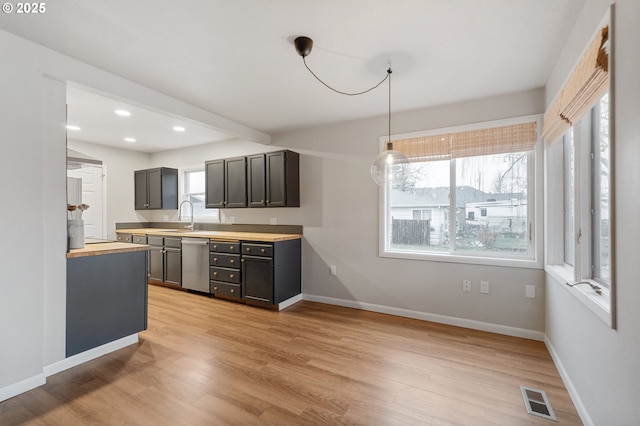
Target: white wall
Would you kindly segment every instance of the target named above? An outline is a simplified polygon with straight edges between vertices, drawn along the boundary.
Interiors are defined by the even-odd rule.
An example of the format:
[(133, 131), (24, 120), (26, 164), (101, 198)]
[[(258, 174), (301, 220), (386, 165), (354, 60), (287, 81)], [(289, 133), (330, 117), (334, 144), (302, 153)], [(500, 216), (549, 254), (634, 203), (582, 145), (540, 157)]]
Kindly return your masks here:
[(102, 160), (106, 175), (107, 213), (106, 218), (108, 239), (115, 239), (115, 224), (121, 222), (143, 222), (151, 220), (151, 213), (134, 210), (134, 171), (151, 168), (151, 158), (149, 154), (89, 143), (78, 140), (68, 139), (69, 148)]
[[(43, 101), (43, 82), (34, 48), (26, 43), (22, 43), (0, 31), (0, 50), (5, 58), (0, 69), (0, 84), (2, 95), (0, 99), (0, 174), (0, 189), (4, 200), (0, 212), (0, 222), (4, 223), (3, 236), (6, 243), (0, 245), (0, 398), (2, 401), (3, 388), (10, 385), (20, 386), (19, 381), (30, 380), (35, 383), (43, 382), (42, 370), (44, 349), (43, 312), (44, 254), (48, 247), (44, 240), (43, 208), (49, 206), (49, 200), (45, 200), (45, 186), (44, 167), (48, 150), (43, 142), (44, 124), (42, 117)], [(59, 226), (66, 227), (64, 221)]]
[[(611, 329), (573, 296), (563, 285), (547, 274), (546, 336), (564, 372), (568, 388), (573, 391), (573, 396), (586, 424), (603, 425), (637, 425), (640, 418), (640, 405), (637, 400), (640, 393), (640, 290), (638, 283), (640, 268), (637, 256), (640, 237), (637, 214), (640, 209), (640, 194), (636, 188), (640, 178), (640, 169), (637, 164), (640, 157), (640, 98), (638, 41), (640, 37), (640, 3), (636, 0), (618, 0), (616, 17), (614, 71), (616, 90), (614, 126), (616, 134), (615, 141), (616, 228), (615, 241), (617, 256), (615, 260), (617, 293), (617, 330)], [(557, 64), (547, 89), (547, 103), (551, 102), (562, 82), (596, 30), (609, 5), (610, 0), (590, 0), (574, 29), (564, 53), (566, 57)]]

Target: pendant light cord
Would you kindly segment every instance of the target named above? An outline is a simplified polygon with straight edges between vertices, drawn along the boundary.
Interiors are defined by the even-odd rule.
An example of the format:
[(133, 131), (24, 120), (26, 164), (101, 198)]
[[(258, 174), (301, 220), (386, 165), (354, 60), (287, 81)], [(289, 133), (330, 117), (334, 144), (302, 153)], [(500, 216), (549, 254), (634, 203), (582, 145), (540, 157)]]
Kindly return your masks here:
[(378, 87), (385, 81), (389, 78), (392, 71), (390, 67), (387, 71), (387, 75), (378, 83), (374, 86), (370, 88), (360, 92), (351, 93), (338, 90), (332, 87), (326, 83), (315, 74), (309, 67), (306, 62), (305, 56), (303, 56), (303, 62), (305, 66), (308, 70), (318, 81), (331, 90), (337, 93), (344, 95), (351, 96), (355, 96), (364, 94)]
[(389, 105), (388, 112), (388, 139), (387, 144), (391, 144), (391, 90), (391, 75), (392, 71), (390, 65), (387, 71), (387, 76), (389, 80), (388, 85), (388, 107)]

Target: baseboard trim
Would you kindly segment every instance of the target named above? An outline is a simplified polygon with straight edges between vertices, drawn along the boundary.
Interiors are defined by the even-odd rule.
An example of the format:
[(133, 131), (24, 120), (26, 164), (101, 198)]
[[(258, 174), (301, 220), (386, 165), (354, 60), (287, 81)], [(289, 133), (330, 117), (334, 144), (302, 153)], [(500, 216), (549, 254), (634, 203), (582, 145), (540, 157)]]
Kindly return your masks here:
[(298, 295), (292, 297), (278, 304), (278, 309), (279, 311), (285, 309), (290, 306), (302, 300), (303, 300), (302, 294), (298, 294)]
[(443, 315), (392, 307), (367, 303), (335, 298), (305, 294), (301, 297), (304, 300), (329, 304), (404, 317), (444, 324), (477, 330), (540, 341), (544, 341), (544, 332), (514, 327)]
[(48, 365), (43, 368), (44, 373), (47, 377), (97, 358), (125, 347), (138, 342), (138, 334), (136, 333), (100, 346), (75, 355), (54, 363)]
[(41, 373), (29, 378), (28, 378), (16, 383), (0, 388), (0, 402), (8, 399), (38, 387), (46, 383), (46, 377), (44, 373)]
[(552, 344), (547, 335), (545, 335), (544, 342), (559, 373), (574, 405), (584, 425), (589, 426), (595, 426), (595, 424), (591, 418), (587, 410), (569, 376), (558, 354)]

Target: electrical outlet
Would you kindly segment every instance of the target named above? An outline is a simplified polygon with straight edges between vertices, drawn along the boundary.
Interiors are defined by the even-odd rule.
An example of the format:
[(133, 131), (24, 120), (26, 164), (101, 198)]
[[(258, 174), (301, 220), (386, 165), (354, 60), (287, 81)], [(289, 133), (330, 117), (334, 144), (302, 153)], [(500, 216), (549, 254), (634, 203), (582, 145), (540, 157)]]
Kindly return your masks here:
[(530, 298), (535, 298), (535, 286), (533, 285), (526, 285), (525, 288), (525, 297)]
[(270, 220), (270, 225), (276, 225), (277, 223), (277, 218), (275, 217), (271, 217)]
[(336, 267), (337, 266), (334, 265), (330, 266), (330, 275), (332, 276), (336, 276), (337, 274)]
[(471, 293), (471, 281), (469, 280), (463, 280), (462, 284), (462, 291), (466, 293)]
[(480, 284), (480, 293), (485, 294), (489, 294), (489, 282), (487, 281), (481, 281)]

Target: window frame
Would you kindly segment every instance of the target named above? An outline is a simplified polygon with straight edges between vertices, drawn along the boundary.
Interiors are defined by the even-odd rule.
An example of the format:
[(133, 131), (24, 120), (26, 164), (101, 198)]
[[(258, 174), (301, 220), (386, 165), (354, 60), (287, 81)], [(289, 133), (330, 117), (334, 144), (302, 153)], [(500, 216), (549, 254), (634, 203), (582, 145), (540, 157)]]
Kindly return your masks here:
[[(592, 214), (594, 191), (594, 168), (592, 154), (596, 140), (599, 136), (599, 125), (595, 122), (598, 117), (600, 101), (563, 136), (562, 141), (547, 147), (545, 158), (547, 174), (547, 183), (560, 175), (558, 164), (564, 164), (564, 142), (569, 132), (573, 130), (575, 166), (574, 185), (575, 191), (574, 198), (574, 266), (569, 265), (564, 261), (565, 241), (553, 236), (564, 235), (565, 225), (564, 219), (554, 220), (552, 216), (563, 208), (565, 199), (564, 186), (560, 197), (554, 196), (547, 204), (548, 227), (546, 233), (547, 258), (545, 262), (545, 270), (556, 281), (573, 294), (586, 306), (609, 326), (615, 329), (615, 324), (612, 307), (613, 303), (612, 297), (614, 285), (614, 244), (613, 223), (609, 223), (610, 265), (610, 279), (608, 283), (593, 277), (592, 267), (594, 252), (592, 233), (595, 218)], [(609, 181), (609, 218), (614, 217), (615, 211), (614, 197), (613, 132), (611, 125), (613, 116), (611, 90), (609, 94), (609, 154), (610, 158)], [(592, 286), (599, 286), (601, 294), (597, 293)], [(572, 288), (567, 284), (581, 283)]]
[[(426, 252), (390, 251), (387, 246), (389, 211), (389, 185), (382, 185), (379, 189), (379, 257), (442, 262), (538, 269), (544, 269), (542, 230), (543, 226), (543, 160), (543, 145), (540, 139), (542, 119), (542, 114), (530, 115), (475, 123), (423, 131), (391, 135), (391, 140), (413, 138), (497, 127), (532, 122), (536, 122), (537, 139), (534, 150), (529, 154), (528, 179), (528, 219), (531, 224), (531, 241), (529, 245), (529, 257), (515, 258), (499, 252), (469, 252), (453, 251), (440, 253), (436, 252)], [(455, 182), (455, 159), (450, 159), (450, 180), (449, 187), (453, 189)], [(449, 235), (455, 235), (455, 221), (450, 219), (452, 214), (450, 208)], [(383, 150), (389, 137), (383, 136), (379, 138), (380, 150)]]

